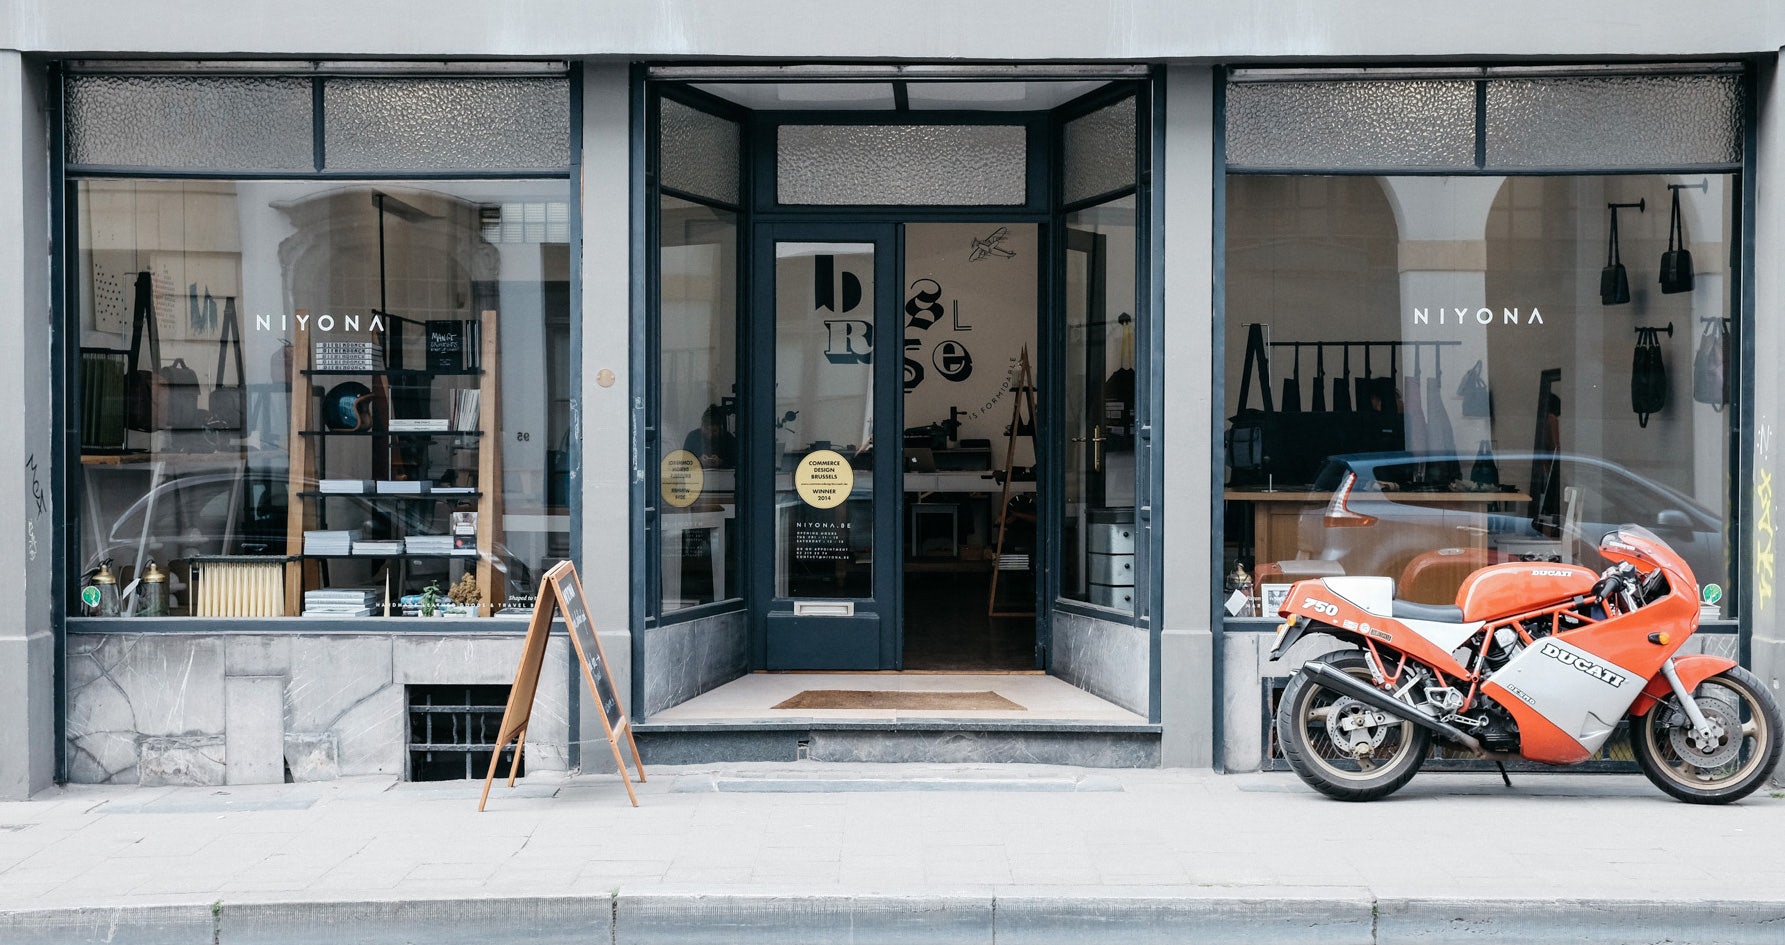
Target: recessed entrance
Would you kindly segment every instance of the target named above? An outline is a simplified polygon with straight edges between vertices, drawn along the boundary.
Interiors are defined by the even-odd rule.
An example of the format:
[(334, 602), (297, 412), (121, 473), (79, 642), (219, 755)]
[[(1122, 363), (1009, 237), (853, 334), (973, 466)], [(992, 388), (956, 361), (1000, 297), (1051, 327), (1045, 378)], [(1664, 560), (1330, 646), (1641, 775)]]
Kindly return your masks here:
[[(659, 261), (654, 317), (656, 488), (648, 492), (664, 569), (644, 591), (660, 602), (662, 648), (699, 644), (721, 656), (740, 635), (746, 671), (1054, 672), (1093, 692), (1119, 692), (1121, 704), (1146, 705), (1148, 656), (1136, 619), (1135, 472), (1141, 466), (1134, 343), (1144, 291), (1142, 169), (1150, 149), (1139, 129), (1149, 114), (1141, 70), (1100, 75), (1011, 70), (984, 82), (880, 70), (884, 83), (850, 73), (813, 81), (810, 71), (687, 69), (659, 85), (652, 113)], [(701, 692), (733, 671), (714, 662), (664, 680), (663, 693)]]

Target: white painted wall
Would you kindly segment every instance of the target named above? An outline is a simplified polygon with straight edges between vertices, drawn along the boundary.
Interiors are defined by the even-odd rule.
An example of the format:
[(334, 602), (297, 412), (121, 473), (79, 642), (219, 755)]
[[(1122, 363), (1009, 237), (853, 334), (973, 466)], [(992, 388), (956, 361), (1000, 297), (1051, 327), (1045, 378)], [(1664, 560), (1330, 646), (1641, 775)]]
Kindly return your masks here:
[(1520, 0), (1439, 10), (1420, 0), (1051, 0), (1020, 5), (923, 0), (835, 0), (821, 4), (783, 0), (739, 3), (734, 0), (534, 0), (523, 7), (484, 0), (405, 2), (222, 0), (16, 0), (0, 6), (0, 48), (98, 54), (169, 50), (217, 55), (292, 55), (694, 57), (726, 56), (813, 59), (1041, 60), (1290, 57), (1316, 58), (1720, 55), (1776, 49), (1785, 43), (1785, 7), (1772, 0), (1732, 0), (1685, 9), (1671, 0)]

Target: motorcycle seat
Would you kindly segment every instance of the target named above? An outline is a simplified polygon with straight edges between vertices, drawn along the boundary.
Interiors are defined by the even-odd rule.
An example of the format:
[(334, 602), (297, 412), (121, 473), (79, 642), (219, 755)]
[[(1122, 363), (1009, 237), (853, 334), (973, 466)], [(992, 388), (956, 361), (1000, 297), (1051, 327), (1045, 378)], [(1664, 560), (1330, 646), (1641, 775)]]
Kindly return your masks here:
[(1462, 607), (1451, 605), (1438, 605), (1421, 603), (1396, 598), (1392, 603), (1391, 616), (1398, 619), (1414, 619), (1432, 622), (1456, 624), (1465, 622)]

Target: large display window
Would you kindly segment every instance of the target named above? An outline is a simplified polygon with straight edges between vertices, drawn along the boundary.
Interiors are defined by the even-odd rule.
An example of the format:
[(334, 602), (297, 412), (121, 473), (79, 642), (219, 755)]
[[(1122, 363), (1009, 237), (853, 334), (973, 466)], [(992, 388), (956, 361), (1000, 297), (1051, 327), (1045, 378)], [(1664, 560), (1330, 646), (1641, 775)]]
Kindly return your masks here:
[[(1273, 613), (1267, 601), (1296, 579), (1341, 574), (1395, 577), (1399, 597), (1427, 603), (1452, 603), (1462, 579), (1484, 565), (1506, 561), (1557, 561), (1604, 567), (1595, 549), (1602, 534), (1625, 522), (1649, 527), (1685, 555), (1701, 584), (1730, 588), (1735, 370), (1739, 177), (1739, 118), (1723, 122), (1724, 131), (1639, 143), (1608, 137), (1594, 153), (1542, 153), (1543, 173), (1512, 174), (1553, 120), (1557, 100), (1607, 103), (1604, 121), (1652, 125), (1666, 102), (1721, 121), (1739, 113), (1739, 83), (1727, 74), (1683, 79), (1653, 76), (1610, 79), (1547, 80), (1544, 95), (1523, 78), (1483, 82), (1487, 94), (1457, 99), (1463, 114), (1485, 100), (1484, 145), (1455, 154), (1321, 151), (1319, 128), (1310, 130), (1311, 166), (1346, 167), (1344, 174), (1236, 169), (1225, 180), (1225, 565), (1230, 614)], [(1437, 97), (1409, 96), (1408, 83), (1357, 82), (1354, 95), (1306, 97), (1309, 114), (1370, 101), (1377, 85), (1396, 87), (1382, 102), (1384, 128), (1412, 123)], [(1236, 154), (1275, 165), (1294, 159), (1250, 129), (1262, 104), (1290, 101), (1292, 86), (1242, 90)], [(1669, 165), (1665, 172), (1564, 171), (1569, 166)], [(1455, 161), (1457, 173), (1434, 174), (1423, 160)], [(1494, 109), (1508, 100), (1528, 100), (1526, 112)], [(1407, 173), (1356, 172), (1401, 162)]]
[[(144, 76), (104, 72), (67, 78), (67, 299), (78, 460), (68, 479), (79, 509), (71, 613), (99, 617), (527, 617), (540, 574), (568, 554), (574, 415), (570, 362), (573, 192), (567, 174), (511, 170), (568, 165), (568, 86), (564, 78)], [(420, 114), (460, 116), (421, 152), (380, 135)], [(272, 123), (254, 148), (238, 132), (258, 115)]]

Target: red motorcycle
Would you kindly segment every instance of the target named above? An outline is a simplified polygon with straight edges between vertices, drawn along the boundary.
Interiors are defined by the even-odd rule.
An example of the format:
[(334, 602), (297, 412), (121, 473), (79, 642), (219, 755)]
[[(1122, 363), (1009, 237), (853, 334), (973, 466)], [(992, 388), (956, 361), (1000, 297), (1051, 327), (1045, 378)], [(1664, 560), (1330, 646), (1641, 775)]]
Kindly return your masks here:
[(1627, 719), (1634, 758), (1645, 775), (1663, 791), (1686, 802), (1714, 804), (1735, 801), (1763, 785), (1780, 758), (1782, 725), (1778, 704), (1757, 679), (1730, 659), (1707, 655), (1675, 655), (1699, 624), (1698, 587), (1688, 564), (1655, 535), (1640, 526), (1624, 525), (1603, 537), (1598, 550), (1612, 565), (1602, 573), (1571, 564), (1508, 563), (1477, 570), (1460, 586), (1454, 607), (1394, 600), (1392, 577), (1337, 577), (1296, 583), (1282, 608), (1273, 660), (1306, 635), (1324, 634), (1351, 646), (1307, 660), (1289, 681), (1275, 720), (1280, 745), (1293, 770), (1314, 789), (1340, 800), (1374, 800), (1398, 790), (1416, 774), (1436, 738), (1490, 761), (1521, 759), (1557, 765), (1585, 762)]

